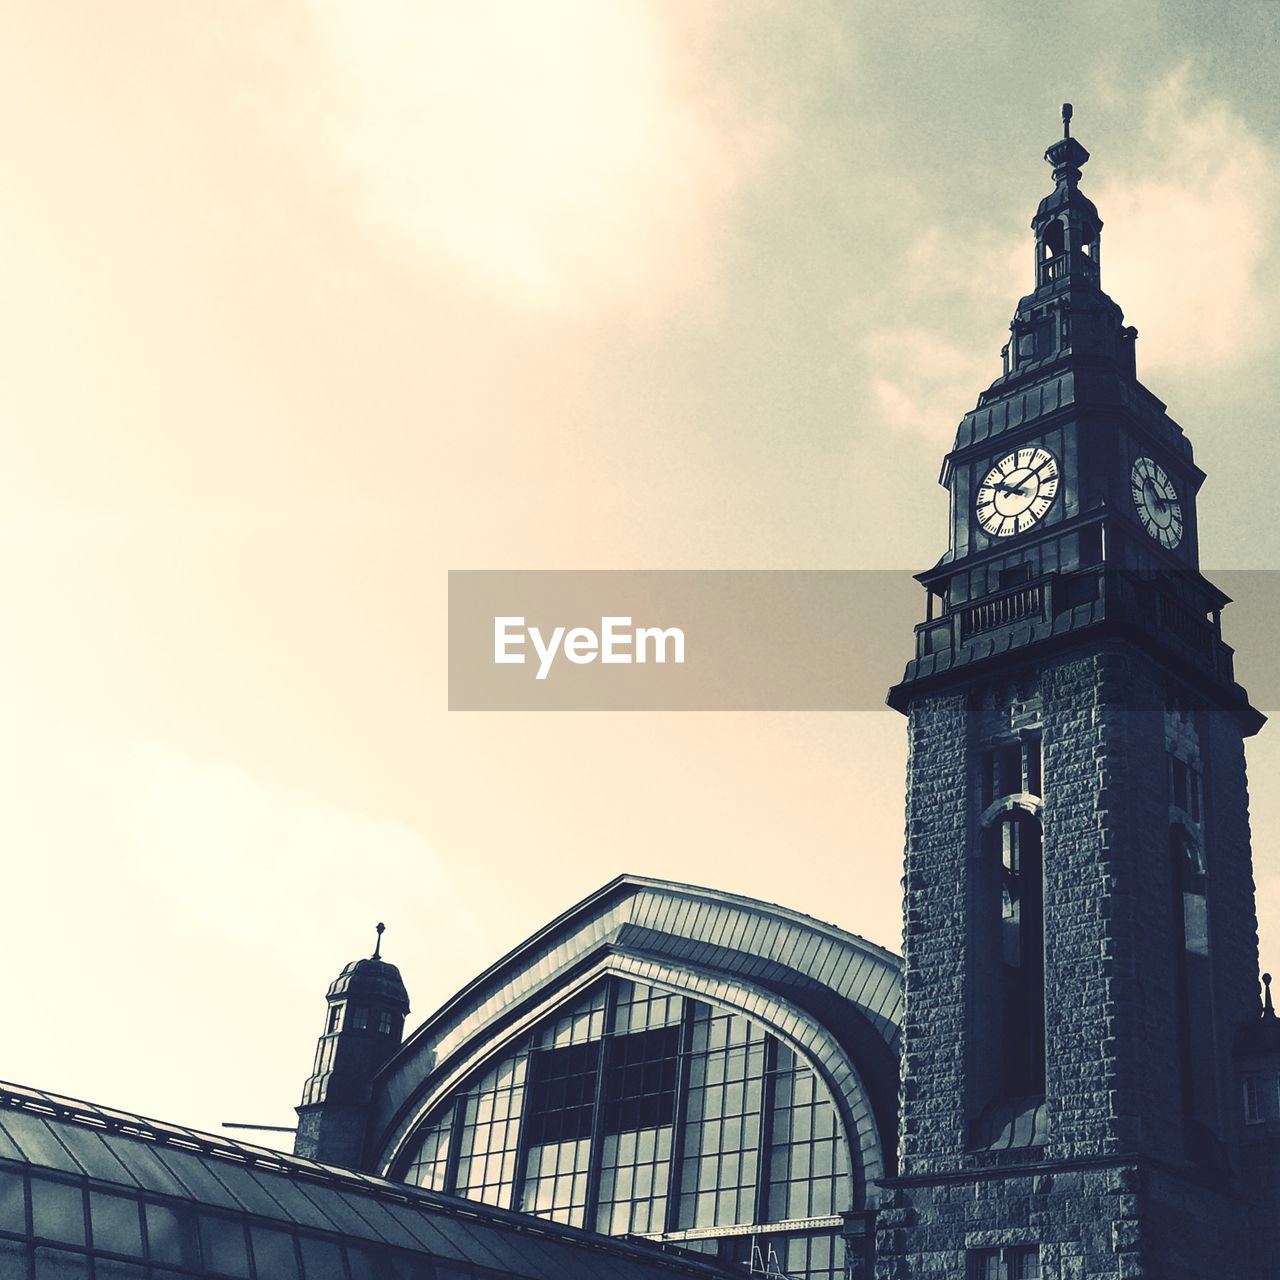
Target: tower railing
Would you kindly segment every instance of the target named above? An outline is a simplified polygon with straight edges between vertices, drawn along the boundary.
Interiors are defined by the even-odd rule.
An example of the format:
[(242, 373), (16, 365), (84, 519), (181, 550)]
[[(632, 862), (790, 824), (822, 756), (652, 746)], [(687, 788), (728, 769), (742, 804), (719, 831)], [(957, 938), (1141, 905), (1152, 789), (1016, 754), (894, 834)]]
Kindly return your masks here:
[(961, 644), (972, 635), (997, 628), (1026, 619), (1043, 620), (1045, 616), (1046, 593), (1048, 578), (1023, 584), (960, 609), (958, 621), (958, 637)]
[(1099, 276), (1098, 264), (1082, 251), (1077, 250), (1059, 254), (1040, 263), (1038, 284), (1043, 285), (1074, 275), (1088, 282), (1097, 283)]

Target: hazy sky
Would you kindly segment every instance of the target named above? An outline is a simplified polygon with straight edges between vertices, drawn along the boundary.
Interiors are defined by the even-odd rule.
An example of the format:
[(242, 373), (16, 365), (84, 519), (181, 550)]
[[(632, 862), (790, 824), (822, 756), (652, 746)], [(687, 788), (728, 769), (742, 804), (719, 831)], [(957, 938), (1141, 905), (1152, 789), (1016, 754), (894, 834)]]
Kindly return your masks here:
[[(9, 978), (0, 1076), (208, 1127), (227, 1119), (289, 1124), (323, 1019), (323, 992), (344, 962), (370, 950), (379, 918), (419, 1017), (534, 928), (624, 869), (778, 900), (898, 948), (904, 731), (896, 714), (451, 715), (445, 708), (445, 575), (450, 568), (925, 568), (944, 550), (946, 501), (934, 478), (958, 419), (994, 376), (1016, 298), (1030, 286), (1029, 218), (1051, 182), (1041, 156), (1068, 98), (1093, 159), (1084, 184), (1104, 216), (1103, 283), (1140, 330), (1139, 373), (1188, 431), (1209, 477), (1200, 504), (1206, 569), (1278, 565), (1276, 355), (1280, 331), (1279, 5), (624, 1), (412, 3), (307, 0), (34, 4), (0, 3), (0, 433), (3, 959)], [(1250, 748), (1265, 957), (1280, 966), (1280, 740), (1273, 725)], [(1272, 654), (1240, 653), (1243, 679)]]

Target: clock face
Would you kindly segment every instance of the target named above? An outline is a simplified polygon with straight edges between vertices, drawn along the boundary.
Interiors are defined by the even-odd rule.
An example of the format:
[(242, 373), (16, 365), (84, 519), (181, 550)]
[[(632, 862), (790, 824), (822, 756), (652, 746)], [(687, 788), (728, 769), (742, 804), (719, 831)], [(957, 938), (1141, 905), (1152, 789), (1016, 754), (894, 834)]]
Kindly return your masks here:
[(1131, 473), (1131, 489), (1139, 518), (1146, 532), (1167, 548), (1172, 549), (1178, 546), (1182, 538), (1183, 524), (1181, 505), (1176, 488), (1164, 469), (1150, 457), (1140, 457), (1134, 462)]
[(978, 489), (976, 497), (976, 515), (981, 528), (992, 537), (1007, 537), (1029, 529), (1050, 509), (1057, 492), (1060, 479), (1057, 460), (1052, 453), (1042, 447), (1028, 446), (1002, 457), (986, 475)]

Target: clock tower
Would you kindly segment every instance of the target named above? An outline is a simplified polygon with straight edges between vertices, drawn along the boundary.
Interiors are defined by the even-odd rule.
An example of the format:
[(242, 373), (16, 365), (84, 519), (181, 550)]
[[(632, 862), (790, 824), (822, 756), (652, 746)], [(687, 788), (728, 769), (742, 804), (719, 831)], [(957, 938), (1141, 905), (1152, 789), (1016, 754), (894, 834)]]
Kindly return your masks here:
[(927, 620), (916, 629), (916, 652), (888, 702), (909, 717), (904, 936), (905, 984), (899, 1173), (882, 1190), (876, 1269), (881, 1280), (1216, 1279), (1274, 1275), (1265, 1256), (1251, 1257), (1249, 1191), (1240, 1176), (1243, 1118), (1233, 1046), (1239, 1028), (1259, 1018), (1257, 944), (1243, 743), (1264, 722), (1236, 681), (1219, 622), (1228, 598), (1199, 573), (1196, 498), (1204, 478), (1182, 429), (1135, 376), (1136, 332), (1103, 289), (1100, 215), (1079, 184), (1089, 152), (1070, 133), (1071, 108), (1046, 156), (1055, 184), (1033, 216), (1032, 290), (1018, 302), (1000, 374), (961, 422), (940, 478), (950, 495), (949, 549), (920, 579), (928, 594)]

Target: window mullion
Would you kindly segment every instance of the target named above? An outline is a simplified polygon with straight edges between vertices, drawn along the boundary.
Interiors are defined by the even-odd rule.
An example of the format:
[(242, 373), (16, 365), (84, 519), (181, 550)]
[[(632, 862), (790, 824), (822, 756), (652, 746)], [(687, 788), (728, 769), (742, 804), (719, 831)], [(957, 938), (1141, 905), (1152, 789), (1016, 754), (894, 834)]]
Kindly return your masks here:
[(696, 1007), (692, 999), (686, 998), (683, 1003), (678, 1053), (677, 1086), (673, 1121), (672, 1146), (669, 1174), (665, 1229), (670, 1232), (679, 1229), (680, 1202), (682, 1191), (682, 1182), (692, 1048), (692, 1037)]
[(457, 1194), (456, 1187), (464, 1131), (465, 1109), (468, 1095), (464, 1092), (460, 1092), (453, 1102), (449, 1142), (446, 1154), (446, 1164), (443, 1190), (449, 1194)]
[(604, 1132), (603, 1117), (606, 1075), (609, 1070), (616, 1014), (618, 982), (611, 978), (606, 981), (606, 991), (602, 1037), (597, 1054), (597, 1077), (593, 1101), (584, 1216), (584, 1228), (593, 1231), (597, 1229), (598, 1206)]
[(522, 1211), (522, 1205), (530, 1143), (529, 1135), (532, 1129), (530, 1107), (537, 1061), (537, 1054), (534, 1048), (535, 1041), (532, 1034), (526, 1042), (528, 1049), (522, 1088), (521, 1112), (517, 1135), (517, 1143), (510, 1208), (518, 1212)]
[(778, 1041), (773, 1035), (766, 1035), (764, 1069), (761, 1091), (761, 1110), (757, 1159), (757, 1182), (755, 1194), (754, 1222), (758, 1224), (767, 1222), (770, 1185), (770, 1171), (778, 1057)]

